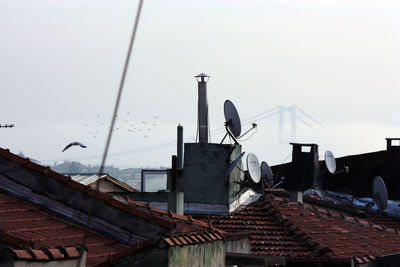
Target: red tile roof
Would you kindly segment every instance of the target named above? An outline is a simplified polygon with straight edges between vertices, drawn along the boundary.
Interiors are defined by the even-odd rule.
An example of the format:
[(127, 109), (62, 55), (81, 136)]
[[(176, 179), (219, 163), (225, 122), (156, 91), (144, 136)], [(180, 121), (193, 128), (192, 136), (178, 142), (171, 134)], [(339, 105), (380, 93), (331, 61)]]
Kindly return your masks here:
[(250, 237), (252, 254), (267, 255), (275, 256), (276, 255), (288, 257), (292, 262), (304, 258), (307, 262), (311, 257), (315, 260), (324, 261), (342, 260), (347, 261), (354, 257), (360, 262), (368, 262), (379, 256), (400, 253), (400, 235), (392, 229), (388, 229), (383, 226), (352, 216), (348, 216), (314, 205), (295, 203), (289, 203), (286, 198), (267, 195), (264, 199), (246, 207), (242, 210), (213, 220), (213, 225), (227, 231), (248, 231), (252, 233)]
[(151, 223), (153, 223), (162, 227), (174, 231), (186, 231), (205, 230), (200, 228), (206, 228), (223, 233), (223, 231), (219, 229), (211, 229), (212, 226), (208, 223), (194, 219), (189, 216), (179, 215), (169, 211), (158, 209), (146, 204), (126, 198), (113, 196), (109, 194), (101, 192), (98, 192), (73, 180), (69, 177), (60, 174), (51, 170), (50, 167), (45, 167), (30, 161), (29, 158), (23, 158), (10, 152), (9, 149), (0, 148), (0, 155), (18, 164), (30, 169), (46, 175), (49, 179), (53, 179), (63, 183), (67, 186), (71, 187), (78, 191), (83, 192), (91, 196), (102, 200), (107, 203), (107, 204), (122, 210), (130, 214), (144, 219)]
[(46, 248), (34, 249), (28, 248), (22, 249), (6, 248), (13, 254), (15, 259), (20, 260), (31, 260), (48, 261), (53, 260), (70, 259), (79, 258), (80, 254), (79, 249), (75, 247), (59, 247), (57, 248), (52, 248), (50, 249)]
[[(55, 247), (59, 246), (70, 247), (81, 243), (86, 228), (71, 221), (62, 219), (56, 214), (46, 210), (41, 206), (15, 197), (0, 189), (0, 240), (15, 247), (38, 249), (42, 247)], [(125, 198), (121, 198), (104, 193), (95, 191), (56, 172), (32, 162), (28, 159), (20, 157), (0, 147), (0, 155), (22, 166), (46, 175), (47, 178), (56, 180), (76, 190), (102, 200), (108, 205), (115, 207), (131, 215), (144, 219), (149, 223), (155, 224), (169, 230), (172, 236), (158, 237), (162, 239), (168, 244), (167, 238), (173, 241), (173, 246), (206, 242), (223, 239), (223, 230), (213, 228), (211, 224), (185, 216), (161, 210), (145, 204)], [(96, 265), (114, 258), (118, 255), (127, 255), (133, 249), (118, 243), (115, 239), (109, 238), (90, 230), (85, 246), (88, 250), (87, 261), (88, 266)], [(179, 245), (176, 240), (181, 240)]]
[(168, 245), (172, 247), (184, 245), (201, 243), (207, 241), (211, 241), (222, 240), (223, 238), (224, 237), (216, 232), (209, 232), (205, 231), (205, 232), (179, 234), (177, 234), (162, 238)]
[(304, 237), (295, 234), (296, 227), (291, 232), (288, 228), (293, 227), (293, 224), (283, 218), (274, 208), (270, 206), (266, 207), (261, 205), (249, 205), (243, 209), (234, 213), (214, 219), (212, 223), (214, 226), (229, 232), (249, 232), (250, 236), (251, 248), (252, 254), (259, 255), (298, 257), (309, 257), (321, 254), (317, 249), (310, 245), (304, 244)]
[[(75, 248), (68, 248), (68, 246), (80, 245), (85, 231), (85, 228), (70, 221), (60, 218), (55, 214), (47, 211), (37, 205), (33, 205), (30, 203), (10, 195), (3, 191), (0, 191), (0, 233), (1, 231), (0, 240), (3, 242), (16, 247), (32, 248), (31, 259), (33, 254), (35, 259), (49, 257), (39, 248), (46, 247), (53, 248), (61, 245), (67, 247), (64, 254), (70, 257), (74, 257), (78, 256)], [(125, 250), (129, 247), (119, 244), (116, 240), (104, 236), (96, 232), (90, 230), (87, 240), (86, 246), (88, 250), (87, 257), (87, 265), (91, 266), (106, 260), (109, 255), (115, 254)], [(16, 253), (21, 256), (26, 255), (19, 249)], [(56, 257), (58, 251), (48, 250)]]

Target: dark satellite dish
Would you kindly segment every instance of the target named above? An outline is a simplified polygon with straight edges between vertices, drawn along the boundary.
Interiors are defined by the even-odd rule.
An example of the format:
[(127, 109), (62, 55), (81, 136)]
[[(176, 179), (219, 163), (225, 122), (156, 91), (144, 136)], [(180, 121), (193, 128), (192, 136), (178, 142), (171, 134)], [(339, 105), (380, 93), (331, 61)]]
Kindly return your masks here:
[(258, 184), (261, 178), (261, 170), (259, 161), (255, 154), (251, 153), (249, 153), (247, 157), (246, 164), (247, 162), (247, 169), (251, 179), (252, 179), (254, 183)]
[(388, 196), (386, 186), (383, 180), (380, 176), (376, 176), (373, 181), (373, 198), (375, 201), (380, 211), (381, 210), (385, 210), (387, 209), (388, 201)]
[(257, 123), (252, 123), (252, 127), (242, 135), (241, 134), (241, 123), (240, 118), (235, 106), (234, 105), (230, 100), (226, 100), (224, 104), (224, 108), (225, 122), (226, 133), (221, 142), (221, 144), (222, 144), (228, 134), (234, 141), (236, 145), (237, 143), (238, 145), (237, 139), (239, 139), (244, 136), (257, 127)]
[(241, 123), (239, 115), (236, 108), (232, 102), (230, 100), (226, 100), (224, 104), (224, 113), (225, 117), (226, 125), (231, 133), (232, 133), (234, 137), (238, 138), (240, 136), (241, 132)]
[(329, 172), (329, 173), (334, 174), (336, 171), (336, 161), (334, 156), (332, 152), (328, 150), (328, 151), (325, 152), (324, 158), (326, 167)]
[(261, 164), (261, 177), (267, 187), (268, 188), (272, 188), (272, 187), (274, 183), (273, 176), (270, 166), (264, 161)]
[[(231, 164), (226, 174), (229, 175), (230, 175), (230, 174), (236, 166), (240, 163), (243, 156), (244, 156), (245, 152), (242, 152), (237, 159), (234, 160)], [(239, 166), (239, 168), (241, 171), (242, 174), (243, 172), (241, 168), (241, 166)], [(243, 180), (242, 178), (241, 176), (241, 180)]]

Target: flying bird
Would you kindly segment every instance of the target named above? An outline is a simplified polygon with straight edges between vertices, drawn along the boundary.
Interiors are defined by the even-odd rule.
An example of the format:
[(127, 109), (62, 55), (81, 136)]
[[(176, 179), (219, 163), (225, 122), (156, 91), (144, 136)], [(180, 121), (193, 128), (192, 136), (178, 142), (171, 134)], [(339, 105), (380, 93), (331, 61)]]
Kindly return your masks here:
[(69, 144), (61, 151), (63, 152), (68, 149), (72, 146), (79, 146), (83, 148), (84, 148), (88, 147), (78, 142), (73, 142)]

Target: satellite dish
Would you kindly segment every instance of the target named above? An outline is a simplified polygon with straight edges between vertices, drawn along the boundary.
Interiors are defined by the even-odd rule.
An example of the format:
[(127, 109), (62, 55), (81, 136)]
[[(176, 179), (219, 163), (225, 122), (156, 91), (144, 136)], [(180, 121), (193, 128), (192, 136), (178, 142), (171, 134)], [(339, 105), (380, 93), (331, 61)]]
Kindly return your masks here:
[(259, 183), (259, 182), (261, 178), (261, 170), (259, 161), (255, 154), (251, 153), (249, 153), (247, 157), (247, 162), (246, 160), (247, 165), (247, 169), (249, 173), (250, 177), (253, 181), (255, 183)]
[(329, 151), (326, 151), (324, 156), (325, 162), (326, 167), (328, 171), (332, 174), (334, 174), (336, 171), (336, 161), (334, 156), (332, 152), (328, 150)]
[(267, 188), (271, 188), (272, 187), (274, 182), (273, 179), (273, 175), (270, 167), (264, 160), (261, 164), (261, 177), (264, 182), (265, 180), (265, 186), (266, 184)]
[(240, 136), (241, 132), (241, 124), (239, 115), (234, 105), (230, 100), (226, 100), (224, 104), (224, 113), (226, 122), (226, 126), (227, 126), (229, 130), (236, 138)]
[(385, 210), (387, 209), (388, 201), (388, 196), (386, 186), (383, 180), (380, 176), (376, 176), (373, 181), (373, 197), (380, 211), (381, 210)]
[[(237, 159), (234, 160), (231, 164), (226, 174), (229, 175), (238, 164), (239, 163), (241, 163), (241, 160), (245, 153), (246, 152), (242, 152)], [(241, 167), (241, 166), (238, 167), (242, 170)], [(241, 180), (243, 180), (242, 178), (241, 176)], [(240, 172), (242, 173), (242, 171)]]

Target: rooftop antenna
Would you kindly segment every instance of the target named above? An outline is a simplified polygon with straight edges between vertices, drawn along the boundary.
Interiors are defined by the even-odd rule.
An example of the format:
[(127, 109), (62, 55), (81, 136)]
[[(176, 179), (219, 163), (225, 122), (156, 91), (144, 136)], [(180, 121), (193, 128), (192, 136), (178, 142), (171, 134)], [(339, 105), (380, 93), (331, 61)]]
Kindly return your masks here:
[(373, 190), (372, 188), (373, 193), (372, 197), (377, 205), (379, 210), (382, 211), (386, 210), (388, 205), (388, 195), (387, 191), (386, 186), (383, 180), (380, 176), (376, 176), (373, 181)]
[(221, 142), (221, 144), (222, 144), (228, 134), (234, 141), (236, 145), (237, 143), (238, 145), (237, 139), (239, 139), (246, 135), (248, 133), (258, 125), (254, 123), (252, 123), (252, 128), (251, 128), (242, 135), (241, 134), (241, 123), (239, 115), (237, 110), (235, 106), (230, 100), (226, 100), (224, 104), (224, 108), (225, 122), (226, 133)]

